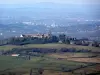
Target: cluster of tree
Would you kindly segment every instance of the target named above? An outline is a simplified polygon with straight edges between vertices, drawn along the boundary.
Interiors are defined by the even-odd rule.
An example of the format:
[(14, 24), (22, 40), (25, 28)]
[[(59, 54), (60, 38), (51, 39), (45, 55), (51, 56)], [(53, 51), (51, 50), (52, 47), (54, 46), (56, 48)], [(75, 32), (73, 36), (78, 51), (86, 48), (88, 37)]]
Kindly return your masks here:
[(50, 37), (45, 37), (41, 38), (35, 37), (12, 37), (8, 39), (2, 40), (0, 40), (0, 45), (4, 45), (8, 44), (19, 45), (32, 44), (39, 44), (52, 43), (59, 43), (57, 42), (62, 41), (62, 43), (68, 43), (69, 45), (71, 39), (72, 40), (72, 38), (70, 39), (67, 39), (65, 34), (62, 34), (58, 36), (53, 35)]
[(60, 41), (63, 43), (70, 44), (70, 41), (78, 40), (76, 38), (66, 37), (66, 35), (64, 34), (60, 34), (58, 38), (59, 38), (59, 42)]
[(2, 40), (0, 40), (0, 45), (4, 45), (8, 44), (19, 45), (32, 44), (40, 44), (51, 43), (55, 43), (59, 41), (57, 36), (50, 36), (52, 37), (47, 38), (49, 37), (42, 38), (34, 37), (13, 37), (8, 39)]

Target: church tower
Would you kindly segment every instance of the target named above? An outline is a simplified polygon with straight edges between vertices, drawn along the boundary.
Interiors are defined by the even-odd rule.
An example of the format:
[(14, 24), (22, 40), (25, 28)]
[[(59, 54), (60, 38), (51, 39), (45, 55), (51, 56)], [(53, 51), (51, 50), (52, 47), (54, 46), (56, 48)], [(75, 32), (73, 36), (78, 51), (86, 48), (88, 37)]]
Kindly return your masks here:
[(48, 36), (51, 37), (52, 35), (51, 28), (48, 32)]

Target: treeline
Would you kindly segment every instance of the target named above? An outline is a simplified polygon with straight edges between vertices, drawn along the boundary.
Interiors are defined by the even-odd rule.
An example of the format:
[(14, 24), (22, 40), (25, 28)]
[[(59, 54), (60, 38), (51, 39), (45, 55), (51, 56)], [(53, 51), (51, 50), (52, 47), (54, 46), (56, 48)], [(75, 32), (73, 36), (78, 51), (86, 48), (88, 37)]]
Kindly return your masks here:
[[(56, 49), (54, 48), (52, 49), (52, 48), (15, 48), (11, 50), (5, 51), (2, 52), (2, 55), (20, 54), (20, 55), (25, 55), (26, 57), (27, 55), (33, 56), (36, 55), (36, 54), (39, 55), (40, 54), (41, 55), (41, 54), (47, 54), (47, 53), (66, 53), (66, 52), (71, 52), (72, 53), (78, 52), (78, 53), (88, 53), (88, 52), (90, 53), (91, 52), (92, 53), (92, 51), (91, 50), (87, 50), (87, 49), (80, 49), (80, 50), (78, 50), (74, 48), (62, 48), (58, 50), (58, 49)], [(35, 53), (37, 53), (35, 54)]]
[(39, 37), (12, 37), (7, 39), (1, 40), (0, 41), (0, 45), (5, 45), (10, 44), (15, 45), (19, 45), (32, 44), (40, 44), (53, 43), (58, 43), (60, 40), (61, 43), (65, 43), (70, 44), (70, 40), (75, 40), (75, 38), (66, 38), (66, 35), (64, 34), (62, 34), (58, 36), (53, 35), (49, 37), (37, 38)]

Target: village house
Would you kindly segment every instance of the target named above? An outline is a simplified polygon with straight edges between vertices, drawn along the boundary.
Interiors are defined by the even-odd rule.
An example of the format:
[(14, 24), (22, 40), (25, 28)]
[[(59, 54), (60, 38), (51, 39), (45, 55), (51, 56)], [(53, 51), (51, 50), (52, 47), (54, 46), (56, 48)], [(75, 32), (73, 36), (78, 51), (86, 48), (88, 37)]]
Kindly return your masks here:
[(75, 45), (76, 42), (74, 41), (70, 41), (70, 42), (71, 45)]
[(27, 34), (25, 35), (21, 34), (20, 37), (33, 37), (42, 38), (45, 37), (43, 38), (48, 37), (49, 39), (50, 35), (51, 34), (43, 34), (37, 33), (39, 34)]
[(69, 44), (74, 45), (82, 45), (82, 42), (79, 40), (73, 40), (69, 42), (71, 43)]
[(60, 39), (59, 43), (63, 43)]
[(21, 54), (11, 54), (11, 56), (17, 57)]

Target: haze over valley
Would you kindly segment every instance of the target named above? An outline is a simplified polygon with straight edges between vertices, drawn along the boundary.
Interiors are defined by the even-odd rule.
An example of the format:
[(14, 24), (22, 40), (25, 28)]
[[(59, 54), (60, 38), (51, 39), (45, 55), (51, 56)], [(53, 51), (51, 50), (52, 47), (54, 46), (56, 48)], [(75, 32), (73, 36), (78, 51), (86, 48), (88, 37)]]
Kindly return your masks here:
[(53, 34), (59, 34), (64, 33), (68, 36), (79, 37), (77, 38), (84, 37), (93, 38), (97, 39), (100, 38), (100, 36), (98, 35), (100, 31), (100, 25), (99, 8), (100, 10), (99, 6), (98, 8), (99, 4), (82, 4), (84, 5), (78, 4), (64, 4), (48, 2), (40, 2), (42, 3), (37, 3), (28, 5), (22, 4), (24, 5), (16, 4), (1, 4), (0, 7), (0, 38), (6, 38), (14, 36), (20, 36), (20, 34), (25, 34), (42, 33), (48, 33), (49, 30), (51, 30)]

